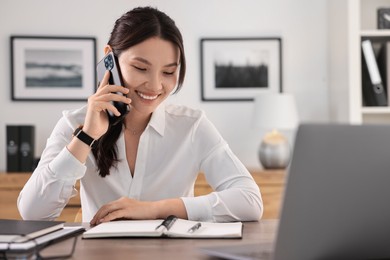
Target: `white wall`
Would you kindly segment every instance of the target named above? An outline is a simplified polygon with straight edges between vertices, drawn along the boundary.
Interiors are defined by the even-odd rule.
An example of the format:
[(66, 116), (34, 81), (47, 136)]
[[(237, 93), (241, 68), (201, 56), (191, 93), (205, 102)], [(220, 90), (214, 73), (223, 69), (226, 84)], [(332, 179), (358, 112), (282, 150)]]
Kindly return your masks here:
[(164, 1), (126, 0), (105, 1), (101, 0), (33, 0), (0, 0), (0, 145), (0, 172), (6, 169), (6, 142), (5, 130), (7, 124), (34, 124), (36, 128), (36, 146), (35, 153), (37, 158), (44, 148), (46, 140), (55, 124), (60, 117), (62, 110), (82, 106), (84, 102), (11, 102), (10, 35), (86, 36), (93, 36), (97, 38), (98, 59), (102, 58), (102, 50), (108, 38), (114, 22), (120, 15), (136, 6), (152, 5), (167, 13), (175, 20), (184, 37), (188, 67), (184, 88), (177, 96), (173, 98), (173, 102), (185, 104), (205, 110), (208, 116), (213, 122), (238, 156), (248, 167), (260, 167), (257, 157), (257, 147), (263, 132), (253, 129), (251, 125), (253, 102), (201, 102), (200, 93), (200, 69), (199, 40), (203, 37), (249, 37), (278, 36), (282, 38), (283, 56), (283, 90), (296, 95), (301, 121), (328, 121), (327, 60), (326, 0), (236, 0), (232, 1), (220, 0), (168, 0)]

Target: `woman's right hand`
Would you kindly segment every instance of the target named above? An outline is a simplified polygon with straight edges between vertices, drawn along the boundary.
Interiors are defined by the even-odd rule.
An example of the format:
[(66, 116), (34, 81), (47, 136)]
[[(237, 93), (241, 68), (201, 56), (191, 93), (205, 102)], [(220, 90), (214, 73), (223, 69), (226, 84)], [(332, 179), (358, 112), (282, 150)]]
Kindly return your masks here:
[(110, 76), (110, 72), (107, 70), (95, 94), (88, 98), (88, 107), (86, 116), (85, 121), (83, 127), (83, 131), (85, 132), (93, 138), (97, 140), (98, 139), (107, 132), (109, 124), (108, 116), (106, 110), (110, 111), (117, 116), (120, 116), (120, 113), (115, 107), (111, 101), (117, 101), (125, 103), (129, 105), (131, 103), (131, 99), (127, 98), (126, 96), (115, 94), (115, 92), (120, 92), (126, 95), (130, 90), (122, 86), (112, 85), (108, 84)]

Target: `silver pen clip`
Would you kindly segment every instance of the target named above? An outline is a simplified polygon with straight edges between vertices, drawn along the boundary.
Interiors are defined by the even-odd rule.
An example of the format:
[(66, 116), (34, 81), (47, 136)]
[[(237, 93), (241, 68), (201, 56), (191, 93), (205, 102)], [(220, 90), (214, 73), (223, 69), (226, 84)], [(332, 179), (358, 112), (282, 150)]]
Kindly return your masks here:
[(188, 230), (187, 232), (189, 233), (193, 233), (201, 227), (201, 223), (197, 222), (199, 223), (197, 223), (189, 229)]

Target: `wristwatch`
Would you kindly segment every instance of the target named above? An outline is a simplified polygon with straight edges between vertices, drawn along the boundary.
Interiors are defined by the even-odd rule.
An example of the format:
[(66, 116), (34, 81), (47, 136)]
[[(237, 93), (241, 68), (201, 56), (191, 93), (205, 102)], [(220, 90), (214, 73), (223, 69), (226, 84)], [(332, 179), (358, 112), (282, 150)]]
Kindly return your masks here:
[(76, 128), (73, 134), (73, 136), (77, 137), (80, 140), (92, 148), (95, 148), (97, 145), (97, 140), (94, 139), (83, 131), (82, 130), (82, 126), (78, 126), (80, 127)]

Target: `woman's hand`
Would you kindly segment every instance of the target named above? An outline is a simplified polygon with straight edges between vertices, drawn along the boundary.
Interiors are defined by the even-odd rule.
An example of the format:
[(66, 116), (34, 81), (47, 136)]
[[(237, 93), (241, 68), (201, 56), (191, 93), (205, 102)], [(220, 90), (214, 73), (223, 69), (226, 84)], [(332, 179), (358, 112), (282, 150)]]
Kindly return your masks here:
[(90, 222), (91, 225), (95, 225), (103, 222), (107, 222), (115, 219), (119, 219), (123, 218), (128, 219), (156, 219), (156, 213), (153, 212), (153, 202), (143, 202), (125, 197), (123, 197), (115, 201), (109, 203), (101, 207)]
[(129, 105), (131, 103), (131, 99), (121, 95), (115, 94), (115, 92), (120, 92), (126, 95), (130, 90), (122, 86), (110, 85), (108, 84), (110, 76), (110, 72), (107, 70), (95, 94), (88, 98), (88, 108), (85, 120), (83, 127), (83, 131), (95, 139), (99, 139), (103, 135), (105, 134), (108, 129), (109, 123), (108, 116), (106, 110), (110, 111), (117, 116), (120, 116), (120, 113), (115, 107), (112, 103), (112, 101), (117, 101), (125, 103)]
[(117, 219), (156, 219), (160, 218), (163, 219), (170, 215), (175, 215), (180, 218), (186, 219), (187, 215), (186, 210), (184, 204), (181, 199), (170, 199), (152, 202), (148, 201), (140, 201), (125, 197), (123, 197), (115, 201), (109, 203), (101, 207), (90, 222), (91, 225), (96, 225), (105, 222), (111, 221)]

